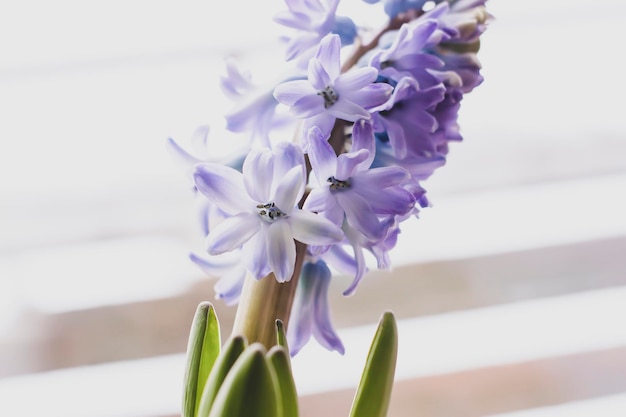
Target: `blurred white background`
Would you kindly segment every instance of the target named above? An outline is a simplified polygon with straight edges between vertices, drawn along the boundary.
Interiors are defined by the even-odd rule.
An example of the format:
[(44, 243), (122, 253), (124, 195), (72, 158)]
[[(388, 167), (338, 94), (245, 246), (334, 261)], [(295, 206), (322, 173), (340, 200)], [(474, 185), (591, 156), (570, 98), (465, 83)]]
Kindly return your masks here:
[[(460, 120), (465, 142), (453, 145), (448, 163), (425, 184), (434, 206), (403, 230), (397, 251), (392, 254), (395, 271), (370, 275), (354, 297), (345, 300), (339, 295), (348, 279), (337, 279), (333, 296), (334, 317), (348, 350), (345, 358), (309, 345), (294, 362), (305, 415), (321, 415), (325, 406), (347, 409), (376, 319), (384, 309), (394, 309), (401, 320), (401, 353), (391, 416), (626, 416), (626, 333), (621, 322), (626, 312), (626, 123), (623, 117), (626, 67), (620, 54), (621, 26), (626, 20), (626, 6), (618, 0), (583, 1), (489, 0), (488, 9), (497, 18), (484, 36), (480, 57), (486, 81), (463, 101)], [(282, 52), (275, 42), (282, 30), (270, 18), (285, 5), (279, 0), (224, 2), (198, 1), (27, 1), (3, 3), (0, 19), (0, 324), (0, 416), (175, 416), (178, 410), (182, 358), (189, 322), (198, 300), (212, 298), (212, 283), (187, 261), (187, 253), (200, 247), (189, 184), (164, 149), (167, 136), (184, 145), (198, 126), (209, 125), (216, 152), (223, 152), (240, 138), (223, 131), (223, 114), (231, 107), (217, 85), (225, 56), (240, 56), (260, 82), (269, 77)], [(355, 0), (343, 0), (342, 12), (371, 22), (381, 18), (374, 7)], [(234, 309), (216, 303), (227, 330)], [(329, 383), (323, 371), (345, 369)], [(35, 391), (41, 402), (29, 400)]]

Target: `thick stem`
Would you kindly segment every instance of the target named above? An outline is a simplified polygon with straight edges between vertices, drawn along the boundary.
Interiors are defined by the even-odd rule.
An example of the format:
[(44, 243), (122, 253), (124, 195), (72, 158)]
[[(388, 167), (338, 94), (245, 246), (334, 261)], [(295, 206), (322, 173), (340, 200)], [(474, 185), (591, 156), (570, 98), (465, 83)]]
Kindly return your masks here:
[(260, 280), (247, 276), (237, 310), (233, 328), (233, 335), (242, 335), (246, 337), (249, 343), (259, 342), (268, 348), (277, 344), (275, 321), (279, 319), (283, 321), (285, 328), (287, 328), (299, 277), (302, 267), (306, 249), (306, 245), (296, 241), (296, 261), (293, 275), (289, 282), (278, 283), (272, 273)]

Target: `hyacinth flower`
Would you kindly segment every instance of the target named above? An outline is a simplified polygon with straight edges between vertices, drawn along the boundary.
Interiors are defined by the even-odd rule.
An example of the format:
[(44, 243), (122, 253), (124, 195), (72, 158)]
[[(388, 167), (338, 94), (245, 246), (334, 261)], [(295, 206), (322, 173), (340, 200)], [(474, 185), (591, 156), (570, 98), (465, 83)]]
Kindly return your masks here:
[(277, 86), (274, 91), (274, 97), (281, 103), (289, 107), (291, 112), (294, 117), (305, 120), (303, 130), (305, 134), (310, 128), (315, 126), (322, 132), (323, 136), (328, 137), (337, 119), (354, 122), (360, 119), (370, 119), (371, 115), (368, 109), (375, 107), (385, 102), (389, 97), (393, 89), (390, 85), (382, 83), (374, 83), (378, 76), (378, 71), (372, 67), (358, 68), (345, 73), (341, 73), (340, 66), (340, 55), (341, 43), (338, 35), (328, 35), (321, 40), (316, 56), (309, 61), (308, 70), (308, 79), (288, 81)]
[(409, 178), (409, 173), (401, 167), (384, 167), (369, 169), (369, 165), (362, 164), (369, 158), (369, 152), (365, 149), (337, 155), (318, 129), (314, 127), (309, 132), (309, 150), (308, 154), (318, 186), (313, 188), (304, 204), (304, 208), (321, 213), (338, 225), (342, 225), (345, 217), (347, 223), (371, 241), (378, 242), (386, 236), (387, 230), (384, 222), (379, 220), (379, 215), (404, 215), (416, 204), (413, 195), (402, 187)]
[(348, 45), (352, 43), (357, 34), (356, 26), (351, 18), (335, 15), (340, 0), (284, 0), (289, 10), (277, 13), (274, 17), (275, 22), (295, 30), (297, 34), (290, 39), (286, 48), (286, 57), (288, 61), (300, 57), (304, 63), (315, 50), (324, 36), (330, 33), (338, 34), (343, 45)]
[(304, 188), (304, 171), (303, 158), (297, 146), (287, 143), (273, 152), (269, 150), (252, 151), (244, 161), (243, 172), (217, 164), (198, 164), (195, 169), (194, 178), (197, 189), (214, 204), (230, 216), (210, 231), (207, 237), (207, 252), (213, 256), (242, 247), (242, 262), (254, 278), (259, 279), (273, 272), (278, 282), (288, 281), (293, 275), (296, 256), (294, 240), (313, 245), (326, 245), (334, 243), (344, 238), (341, 230), (331, 222), (311, 212), (299, 209), (296, 205), (302, 196)]

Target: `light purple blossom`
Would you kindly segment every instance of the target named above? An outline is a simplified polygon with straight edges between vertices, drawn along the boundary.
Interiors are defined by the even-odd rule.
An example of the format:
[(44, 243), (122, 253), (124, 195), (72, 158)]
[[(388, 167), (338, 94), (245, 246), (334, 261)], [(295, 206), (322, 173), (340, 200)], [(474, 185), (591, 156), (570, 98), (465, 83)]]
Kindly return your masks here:
[(380, 221), (379, 215), (395, 215), (404, 214), (411, 210), (415, 202), (413, 195), (401, 186), (410, 178), (408, 172), (399, 167), (385, 167), (369, 169), (369, 164), (362, 164), (367, 160), (372, 161), (366, 148), (336, 156), (332, 148), (315, 126), (309, 132), (309, 157), (318, 186), (312, 190), (305, 202), (304, 208), (322, 213), (337, 225), (342, 225), (344, 220), (371, 241), (377, 242), (383, 239), (387, 232), (385, 223)]
[(371, 115), (368, 110), (385, 102), (389, 97), (393, 89), (390, 85), (382, 83), (375, 83), (379, 72), (373, 67), (358, 68), (342, 74), (340, 70), (340, 50), (341, 46), (339, 36), (335, 35), (327, 35), (321, 42), (316, 55), (309, 61), (308, 72), (308, 80), (293, 80), (278, 85), (274, 91), (274, 97), (281, 103), (289, 107), (292, 113), (296, 118), (305, 119), (303, 130), (305, 134), (311, 126), (317, 126), (325, 137), (329, 136), (336, 119), (354, 122), (360, 119), (370, 119)]
[(303, 266), (299, 280), (287, 334), (291, 355), (296, 355), (312, 336), (323, 346), (328, 349), (337, 351), (342, 354), (345, 350), (343, 344), (333, 328), (330, 318), (328, 299), (328, 292), (331, 276), (331, 272), (326, 264), (322, 260), (314, 262), (306, 262)]
[(339, 0), (284, 0), (289, 10), (277, 13), (273, 19), (278, 23), (296, 30), (296, 35), (289, 40), (285, 56), (288, 61), (298, 57), (302, 58), (302, 62), (307, 61), (324, 36), (330, 33), (335, 33), (339, 34), (344, 45), (351, 44), (357, 33), (356, 27), (351, 18), (335, 16)]
[(244, 162), (243, 173), (223, 165), (207, 163), (196, 165), (194, 178), (197, 189), (219, 208), (230, 216), (212, 229), (207, 236), (207, 252), (213, 256), (242, 247), (242, 263), (255, 278), (259, 279), (273, 272), (279, 282), (288, 281), (293, 275), (296, 253), (294, 239), (309, 245), (328, 245), (343, 239), (343, 234), (337, 226), (321, 216), (298, 208), (297, 204), (303, 195), (305, 172), (302, 152), (295, 144), (282, 143), (273, 150), (268, 149), (251, 151)]
[(392, 96), (388, 102), (376, 109), (374, 124), (376, 131), (385, 133), (398, 159), (403, 159), (409, 155), (421, 155), (434, 153), (436, 149), (432, 135), (438, 127), (437, 119), (429, 111), (444, 98), (445, 88), (442, 84), (437, 84), (422, 91), (413, 77), (404, 77), (397, 83)]

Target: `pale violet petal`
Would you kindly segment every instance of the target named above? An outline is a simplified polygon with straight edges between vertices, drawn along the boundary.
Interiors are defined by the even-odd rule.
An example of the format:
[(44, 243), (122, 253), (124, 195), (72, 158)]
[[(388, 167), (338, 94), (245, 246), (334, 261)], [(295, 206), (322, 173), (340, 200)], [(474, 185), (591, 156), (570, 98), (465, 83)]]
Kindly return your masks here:
[(372, 67), (365, 67), (352, 70), (340, 75), (337, 79), (334, 80), (334, 87), (339, 95), (364, 88), (375, 81), (378, 75), (378, 70)]
[(242, 250), (241, 260), (248, 272), (256, 279), (260, 279), (268, 275), (271, 271), (268, 260), (266, 241), (266, 232), (268, 225), (262, 224), (258, 232), (243, 245)]
[(359, 90), (346, 93), (340, 96), (341, 97), (362, 107), (369, 110), (379, 110), (378, 106), (381, 106), (387, 102), (392, 95), (393, 91), (393, 87), (391, 85), (384, 83), (374, 83)]
[(330, 317), (330, 310), (328, 302), (328, 290), (331, 278), (331, 273), (327, 266), (322, 262), (317, 263), (318, 270), (313, 278), (315, 279), (314, 311), (313, 322), (314, 320), (313, 334), (318, 342), (327, 349), (336, 351), (344, 355), (345, 349), (339, 337), (333, 328)]
[(339, 119), (354, 122), (360, 119), (365, 119), (367, 120), (371, 118), (370, 112), (366, 110), (362, 107), (352, 102), (345, 100), (340, 97), (338, 101), (327, 109), (327, 112), (331, 114), (335, 117)]
[(275, 178), (279, 181), (272, 197), (272, 200), (278, 208), (286, 214), (290, 213), (298, 202), (302, 195), (300, 191), (302, 182), (303, 182), (302, 172), (299, 166), (296, 166), (286, 173), (283, 178)]
[(380, 222), (367, 201), (362, 197), (356, 193), (352, 192), (337, 192), (336, 197), (339, 204), (344, 210), (346, 214), (346, 219), (349, 225), (353, 227), (363, 234), (366, 238), (372, 241), (379, 241), (384, 237), (385, 231), (384, 227)]
[(331, 34), (327, 34), (321, 41), (315, 57), (320, 60), (331, 80), (335, 80), (340, 74), (340, 54), (341, 44), (339, 35)]
[[(313, 322), (313, 303), (314, 291), (310, 288), (310, 284), (307, 280), (303, 280), (302, 274), (298, 282), (288, 327), (287, 334), (288, 345), (292, 356), (298, 353), (301, 349), (309, 340), (312, 334)], [(303, 268), (303, 274), (306, 269), (306, 263)]]
[(327, 72), (320, 61), (317, 59), (310, 59), (308, 67), (308, 79), (311, 84), (315, 90), (319, 91), (324, 90), (328, 86), (332, 84), (332, 82)]
[(206, 241), (207, 250), (210, 254), (215, 255), (233, 250), (239, 247), (259, 231), (260, 224), (260, 220), (256, 214), (248, 212), (244, 212), (225, 219), (215, 227), (209, 234)]
[(317, 126), (322, 133), (323, 137), (329, 137), (332, 130), (336, 121), (336, 117), (328, 111), (325, 111), (304, 121), (303, 129), (306, 133), (311, 127)]
[(227, 273), (222, 276), (214, 285), (214, 290), (216, 294), (216, 298), (223, 300), (226, 305), (234, 305), (239, 301), (246, 275), (246, 270), (242, 266), (238, 266), (233, 268)]
[(199, 191), (219, 208), (229, 214), (236, 214), (248, 210), (253, 203), (245, 189), (243, 182), (243, 177), (241, 173), (234, 169), (220, 164), (208, 163), (203, 163), (195, 166), (193, 177), (196, 187)]
[(258, 203), (263, 204), (269, 202), (274, 171), (273, 164), (273, 157), (272, 152), (268, 149), (262, 150), (252, 150), (248, 155), (245, 160), (242, 168), (243, 172), (244, 184), (249, 195)]
[(351, 152), (342, 154), (337, 157), (337, 161), (336, 178), (339, 180), (347, 180), (355, 175), (357, 169), (360, 165), (362, 163), (369, 158), (369, 153), (366, 149), (361, 149), (355, 152)]
[[(306, 178), (306, 169), (303, 152), (299, 145), (289, 142), (280, 142), (273, 147), (274, 161), (274, 169), (273, 178), (278, 179), (282, 178), (294, 167), (300, 167), (302, 178)], [(305, 181), (303, 180), (300, 187), (298, 194), (301, 195), (304, 193)], [(278, 182), (274, 180), (272, 185), (276, 186)]]
[(361, 119), (354, 123), (352, 133), (352, 146), (351, 151), (357, 151), (361, 149), (366, 149), (369, 153), (369, 157), (359, 165), (360, 170), (364, 170), (370, 167), (374, 159), (376, 150), (376, 141), (373, 126), (371, 121)]
[(334, 199), (331, 195), (328, 186), (320, 186), (322, 187), (313, 188), (308, 195), (304, 203), (303, 208), (304, 210), (314, 212), (319, 212), (328, 210), (332, 206), (332, 202), (334, 202)]
[(353, 249), (354, 257), (356, 263), (357, 269), (353, 280), (349, 287), (342, 293), (345, 297), (353, 294), (361, 280), (367, 271), (367, 268), (362, 246), (357, 242), (360, 240), (358, 231), (348, 225), (344, 225), (344, 229), (347, 237)]
[(289, 224), (283, 220), (278, 220), (268, 226), (266, 232), (267, 255), (269, 259), (269, 265), (278, 282), (285, 282), (291, 279), (295, 268), (296, 252), (295, 243), (291, 234)]
[(372, 189), (379, 189), (402, 184), (410, 179), (410, 175), (408, 171), (398, 166), (390, 166), (386, 167), (375, 168), (359, 173), (358, 178), (363, 187), (366, 187)]
[[(225, 274), (236, 266), (237, 264), (232, 256), (210, 256), (202, 257), (190, 252), (189, 259), (201, 269), (206, 274), (211, 277), (219, 277)], [(235, 256), (235, 253), (231, 254)]]
[(332, 147), (328, 142), (318, 127), (314, 125), (308, 132), (307, 138), (309, 149), (308, 155), (312, 168), (314, 174), (320, 184), (325, 183), (330, 176), (335, 176), (337, 167), (337, 157)]
[(304, 96), (294, 103), (290, 110), (291, 113), (294, 117), (302, 119), (308, 118), (319, 114), (324, 112), (325, 109), (324, 104), (324, 99), (320, 96), (316, 94)]
[(273, 97), (279, 102), (290, 107), (303, 97), (310, 95), (315, 95), (316, 91), (308, 80), (291, 80), (278, 85), (274, 90)]
[(343, 232), (337, 225), (322, 216), (308, 211), (296, 209), (290, 215), (287, 220), (291, 228), (291, 233), (294, 239), (306, 244), (318, 246), (333, 244), (338, 242), (343, 239)]

